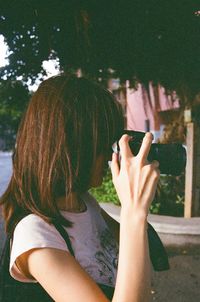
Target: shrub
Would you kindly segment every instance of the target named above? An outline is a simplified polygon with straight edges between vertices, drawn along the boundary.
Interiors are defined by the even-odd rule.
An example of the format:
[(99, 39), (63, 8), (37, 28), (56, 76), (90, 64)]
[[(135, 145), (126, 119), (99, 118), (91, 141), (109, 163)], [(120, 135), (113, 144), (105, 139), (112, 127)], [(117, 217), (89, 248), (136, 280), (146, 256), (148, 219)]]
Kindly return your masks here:
[[(185, 178), (184, 173), (180, 176), (161, 175), (156, 195), (152, 204), (150, 208), (150, 213), (163, 215), (178, 216), (183, 216), (184, 206), (184, 184)], [(101, 186), (97, 188), (92, 188), (90, 191), (93, 196), (100, 202), (112, 202), (117, 205), (121, 204), (120, 203), (113, 184), (112, 181), (111, 172), (108, 170), (106, 175)]]

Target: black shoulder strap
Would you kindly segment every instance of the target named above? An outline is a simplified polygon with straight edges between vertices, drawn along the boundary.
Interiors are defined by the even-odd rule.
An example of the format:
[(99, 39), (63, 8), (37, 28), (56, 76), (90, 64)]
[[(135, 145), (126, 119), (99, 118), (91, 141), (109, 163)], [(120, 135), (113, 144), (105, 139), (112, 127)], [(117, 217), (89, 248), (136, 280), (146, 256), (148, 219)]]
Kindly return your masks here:
[(148, 231), (147, 229), (148, 235), (149, 247), (150, 257), (153, 267), (155, 271), (164, 271), (169, 269), (170, 267), (167, 253), (162, 243), (162, 242), (157, 233), (150, 223), (148, 223)]
[(63, 238), (64, 239), (69, 250), (72, 256), (75, 257), (73, 249), (71, 243), (69, 236), (67, 232), (62, 225), (58, 223), (58, 222), (54, 220), (53, 223), (53, 224), (57, 230)]

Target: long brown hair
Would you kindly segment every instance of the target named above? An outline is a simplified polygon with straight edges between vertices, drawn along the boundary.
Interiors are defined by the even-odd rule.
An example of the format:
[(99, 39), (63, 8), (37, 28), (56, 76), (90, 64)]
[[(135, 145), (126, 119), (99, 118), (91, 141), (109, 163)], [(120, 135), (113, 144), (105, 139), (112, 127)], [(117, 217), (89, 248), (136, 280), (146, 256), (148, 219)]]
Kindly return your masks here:
[(73, 76), (67, 76), (63, 74), (44, 81), (39, 87), (32, 98), (19, 128), (16, 141), (16, 145), (13, 156), (13, 173), (7, 189), (0, 200), (0, 204), (3, 205), (3, 212), (6, 224), (6, 231), (12, 234), (14, 228), (21, 218), (31, 213), (37, 214), (50, 224), (53, 219), (59, 219), (62, 224), (68, 226), (72, 225), (61, 214), (56, 203), (57, 197), (67, 196), (72, 192), (83, 192), (88, 189), (91, 176), (91, 172), (98, 154), (106, 154), (114, 141), (121, 135), (123, 128), (123, 121), (122, 112), (118, 103), (114, 98), (111, 93), (87, 79), (83, 78), (77, 78)]

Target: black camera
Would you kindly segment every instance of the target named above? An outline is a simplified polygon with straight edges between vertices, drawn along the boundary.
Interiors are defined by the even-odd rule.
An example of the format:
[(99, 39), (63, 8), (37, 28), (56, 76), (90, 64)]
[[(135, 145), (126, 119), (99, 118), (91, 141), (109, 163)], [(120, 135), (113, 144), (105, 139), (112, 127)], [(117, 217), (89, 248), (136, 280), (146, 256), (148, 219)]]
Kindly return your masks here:
[[(186, 165), (186, 150), (182, 145), (182, 144), (175, 143), (167, 144), (162, 144), (152, 143), (148, 157), (148, 161), (150, 162), (156, 159), (159, 163), (160, 174), (168, 174), (176, 176), (180, 175), (184, 170)], [(129, 130), (125, 130), (123, 134), (129, 134), (127, 135), (134, 137), (132, 138), (134, 139), (129, 141), (129, 145), (133, 154), (137, 155), (140, 149), (145, 133), (143, 132), (133, 131)]]

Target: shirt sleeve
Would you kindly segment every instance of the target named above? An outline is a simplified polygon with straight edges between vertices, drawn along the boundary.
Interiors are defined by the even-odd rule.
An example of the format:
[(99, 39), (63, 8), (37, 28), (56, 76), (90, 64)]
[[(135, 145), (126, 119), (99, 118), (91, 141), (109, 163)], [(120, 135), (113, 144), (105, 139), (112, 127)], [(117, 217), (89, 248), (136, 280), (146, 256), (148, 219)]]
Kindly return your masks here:
[(30, 214), (24, 218), (19, 222), (15, 228), (13, 236), (13, 240), (11, 242), (10, 266), (9, 270), (12, 277), (17, 280), (23, 282), (38, 282), (34, 279), (29, 279), (20, 271), (15, 262), (17, 258), (22, 254), (34, 248), (54, 248), (70, 252), (69, 251), (65, 241), (54, 226), (47, 223), (40, 217), (34, 214)]

